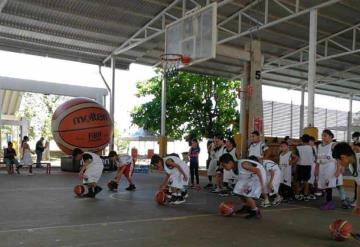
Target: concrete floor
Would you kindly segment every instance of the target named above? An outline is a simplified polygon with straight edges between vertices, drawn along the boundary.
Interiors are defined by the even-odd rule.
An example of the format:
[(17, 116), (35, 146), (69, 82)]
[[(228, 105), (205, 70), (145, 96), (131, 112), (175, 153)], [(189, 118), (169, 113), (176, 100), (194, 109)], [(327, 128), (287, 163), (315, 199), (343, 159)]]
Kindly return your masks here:
[[(118, 193), (112, 193), (107, 190), (105, 185), (114, 175), (110, 173), (105, 173), (99, 184), (105, 188), (96, 199), (83, 199), (75, 198), (72, 190), (74, 185), (78, 184), (79, 180), (76, 174), (56, 172), (49, 176), (42, 173), (34, 176), (21, 175), (11, 176), (5, 175), (2, 171), (0, 178), (0, 246), (140, 246), (144, 247), (153, 246), (264, 246), (268, 247), (289, 246), (293, 247), (308, 246), (324, 247), (337, 246), (360, 246), (358, 242), (352, 239), (345, 242), (335, 242), (329, 237), (328, 226), (334, 219), (340, 218), (349, 220), (353, 225), (354, 231), (360, 232), (360, 218), (351, 215), (351, 211), (339, 209), (331, 212), (323, 212), (318, 209), (319, 202), (288, 204), (273, 208), (263, 210), (263, 218), (259, 220), (245, 220), (241, 216), (227, 217), (219, 216), (217, 210), (218, 204), (225, 199), (205, 191), (192, 191), (186, 204), (174, 206), (159, 206), (154, 202), (153, 197), (162, 178), (162, 174), (135, 174), (137, 190), (133, 192), (124, 191), (126, 184), (124, 180)], [(231, 198), (237, 203), (238, 198)]]

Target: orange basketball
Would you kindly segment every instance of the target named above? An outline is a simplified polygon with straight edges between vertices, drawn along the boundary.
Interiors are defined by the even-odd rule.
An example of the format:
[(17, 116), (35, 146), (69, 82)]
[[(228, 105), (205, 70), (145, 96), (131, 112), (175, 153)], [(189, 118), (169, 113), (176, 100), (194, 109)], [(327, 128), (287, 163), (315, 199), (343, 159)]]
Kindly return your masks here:
[(164, 191), (158, 191), (155, 195), (155, 200), (158, 204), (163, 205), (166, 201), (166, 195)]
[(81, 196), (85, 191), (85, 189), (83, 185), (76, 185), (73, 190), (74, 192), (77, 196)]
[(74, 148), (79, 148), (85, 151), (98, 152), (104, 149), (111, 139), (113, 131), (113, 123), (111, 118), (106, 109), (96, 102), (87, 98), (75, 98), (64, 103), (57, 108), (52, 117), (52, 131), (54, 139), (61, 150), (67, 154), (70, 154)]
[(234, 207), (234, 203), (230, 201), (225, 201), (227, 202), (222, 202), (219, 206), (219, 213), (224, 216), (229, 216), (233, 215), (235, 206)]
[(333, 239), (337, 240), (338, 241), (343, 241), (349, 238), (350, 238), (352, 230), (352, 225), (348, 222), (345, 220), (337, 219), (339, 220), (336, 220), (331, 224), (329, 226), (330, 233)]

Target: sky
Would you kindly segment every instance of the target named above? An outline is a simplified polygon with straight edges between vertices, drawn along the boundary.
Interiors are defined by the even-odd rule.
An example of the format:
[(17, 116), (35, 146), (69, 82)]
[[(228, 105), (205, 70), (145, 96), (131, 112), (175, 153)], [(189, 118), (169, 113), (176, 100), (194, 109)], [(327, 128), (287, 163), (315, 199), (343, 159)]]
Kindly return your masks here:
[[(98, 72), (98, 66), (50, 58), (3, 51), (0, 51), (0, 66), (1, 70), (0, 75), (4, 76), (45, 81), (59, 83), (79, 85), (106, 88)], [(136, 82), (148, 79), (155, 75), (155, 73), (152, 67), (135, 64), (131, 64), (129, 71), (119, 70), (116, 71), (116, 87), (115, 118), (121, 130), (128, 129), (131, 123), (130, 112), (134, 106), (146, 101), (148, 99), (139, 99), (135, 96), (136, 90)], [(286, 103), (292, 102), (300, 105), (301, 99), (301, 93), (299, 91), (263, 86), (263, 100), (276, 101)], [(330, 109), (348, 111), (349, 107), (349, 100), (321, 95), (316, 95), (315, 100), (315, 106)], [(108, 82), (111, 83), (111, 70), (104, 67), (103, 72)], [(354, 112), (360, 111), (360, 102), (354, 101), (353, 106)], [(308, 99), (305, 98), (305, 105)]]

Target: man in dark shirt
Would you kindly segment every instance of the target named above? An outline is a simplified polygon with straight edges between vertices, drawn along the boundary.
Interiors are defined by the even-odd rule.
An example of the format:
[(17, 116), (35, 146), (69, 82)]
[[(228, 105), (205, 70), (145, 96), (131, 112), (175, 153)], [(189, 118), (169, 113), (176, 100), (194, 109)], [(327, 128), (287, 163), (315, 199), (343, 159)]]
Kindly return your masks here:
[(9, 176), (11, 174), (13, 174), (13, 169), (11, 169), (14, 164), (16, 167), (16, 171), (19, 175), (19, 164), (16, 158), (15, 158), (17, 154), (16, 153), (15, 149), (13, 149), (13, 145), (12, 142), (8, 142), (8, 148), (5, 148), (4, 151), (4, 162), (6, 165)]
[(37, 168), (40, 168), (41, 166), (40, 161), (41, 163), (42, 157), (42, 153), (43, 153), (45, 148), (44, 147), (43, 143), (44, 139), (42, 136), (39, 141), (36, 143), (36, 147), (35, 149), (37, 158), (36, 161), (37, 164), (36, 165)]

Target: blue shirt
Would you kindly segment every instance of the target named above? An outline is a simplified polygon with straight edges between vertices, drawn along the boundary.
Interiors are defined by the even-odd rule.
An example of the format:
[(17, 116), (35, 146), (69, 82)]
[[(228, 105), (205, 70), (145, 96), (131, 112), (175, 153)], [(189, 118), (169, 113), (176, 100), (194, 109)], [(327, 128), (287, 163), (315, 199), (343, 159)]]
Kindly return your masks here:
[(190, 152), (190, 162), (193, 163), (198, 162), (198, 156), (193, 156), (200, 153), (200, 148), (198, 147), (195, 148), (191, 147)]

